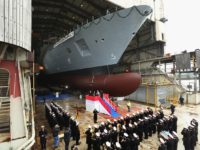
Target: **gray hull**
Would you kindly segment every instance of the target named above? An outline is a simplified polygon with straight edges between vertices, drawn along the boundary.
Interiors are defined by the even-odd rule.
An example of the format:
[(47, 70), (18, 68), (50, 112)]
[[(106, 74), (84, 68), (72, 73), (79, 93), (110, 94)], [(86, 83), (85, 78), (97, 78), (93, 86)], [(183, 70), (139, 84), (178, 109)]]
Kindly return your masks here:
[(109, 65), (117, 64), (123, 53), (132, 39), (145, 21), (152, 10), (149, 6), (142, 5), (142, 6), (133, 7), (126, 9), (121, 10), (101, 17), (90, 22), (80, 27), (79, 27), (64, 38), (54, 44), (54, 46), (46, 52), (43, 63), (44, 63), (45, 69), (48, 74), (60, 73), (65, 72), (78, 70), (83, 69)]

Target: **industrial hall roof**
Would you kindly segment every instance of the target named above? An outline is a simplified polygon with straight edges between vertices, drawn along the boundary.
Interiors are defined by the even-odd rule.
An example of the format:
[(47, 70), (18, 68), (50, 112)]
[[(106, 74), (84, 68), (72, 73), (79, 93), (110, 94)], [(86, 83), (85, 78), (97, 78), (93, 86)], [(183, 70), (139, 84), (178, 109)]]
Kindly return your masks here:
[[(33, 0), (32, 3), (33, 8), (32, 21), (33, 22), (32, 26), (33, 34), (37, 34), (38, 35), (43, 39), (47, 39), (51, 37), (61, 37), (65, 35), (75, 28), (77, 25), (81, 25), (87, 22), (88, 21), (92, 20), (92, 18), (97, 18), (106, 14), (106, 11), (112, 12), (116, 10), (117, 6), (105, 0)], [(119, 6), (118, 9), (120, 9)]]

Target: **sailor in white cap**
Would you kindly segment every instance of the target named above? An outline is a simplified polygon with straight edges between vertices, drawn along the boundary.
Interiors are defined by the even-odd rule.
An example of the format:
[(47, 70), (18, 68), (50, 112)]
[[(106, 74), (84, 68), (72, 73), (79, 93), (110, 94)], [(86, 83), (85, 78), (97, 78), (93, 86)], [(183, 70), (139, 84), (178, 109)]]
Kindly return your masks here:
[(130, 142), (128, 138), (129, 137), (127, 133), (124, 133), (123, 136), (121, 143), (122, 149), (130, 149), (130, 145), (129, 142)]
[(179, 139), (177, 134), (174, 130), (172, 133), (172, 134), (174, 138), (174, 150), (177, 150), (178, 144)]
[(111, 141), (113, 143), (117, 142), (118, 135), (117, 128), (114, 126), (110, 133)]
[(97, 132), (94, 137), (93, 140), (93, 149), (96, 150), (100, 150), (101, 141), (100, 134), (101, 133)]
[(98, 131), (95, 135), (98, 137), (100, 137), (100, 133)]
[(113, 126), (117, 127), (117, 120), (115, 118), (114, 121), (112, 124)]
[(117, 131), (117, 128), (115, 127), (112, 128), (114, 129), (112, 130)]
[(92, 127), (94, 127), (94, 131), (95, 133), (98, 132), (99, 128), (100, 127), (96, 124)]
[(107, 133), (109, 132), (105, 129), (104, 128), (104, 133), (108, 134)]
[(106, 150), (111, 150), (112, 149), (111, 144), (109, 141), (106, 141)]
[(99, 126), (100, 133), (101, 131), (102, 133), (105, 128), (105, 124), (106, 123), (102, 122), (101, 123)]
[(123, 134), (125, 135), (123, 136), (128, 137), (128, 134), (126, 133)]
[(122, 149), (120, 143), (118, 142), (116, 142), (115, 147), (116, 150), (121, 150)]
[(124, 123), (124, 117), (123, 119), (122, 115), (118, 121), (119, 124), (123, 125)]
[(140, 141), (138, 135), (135, 133), (134, 132), (132, 137), (131, 135), (130, 141), (130, 145), (131, 149), (138, 150), (138, 145), (139, 147)]
[(126, 128), (124, 124), (122, 127), (123, 130), (126, 130)]
[(91, 125), (88, 125), (88, 128), (85, 133), (86, 135), (86, 144), (88, 144), (88, 150), (91, 150), (92, 140), (92, 136)]
[(80, 130), (78, 124), (79, 126), (79, 122), (77, 120), (76, 122), (75, 133), (76, 145), (79, 145), (80, 135)]
[(165, 140), (161, 138), (159, 139), (160, 143), (159, 148), (157, 149), (162, 150), (167, 150), (168, 147), (167, 146), (165, 141), (163, 141)]

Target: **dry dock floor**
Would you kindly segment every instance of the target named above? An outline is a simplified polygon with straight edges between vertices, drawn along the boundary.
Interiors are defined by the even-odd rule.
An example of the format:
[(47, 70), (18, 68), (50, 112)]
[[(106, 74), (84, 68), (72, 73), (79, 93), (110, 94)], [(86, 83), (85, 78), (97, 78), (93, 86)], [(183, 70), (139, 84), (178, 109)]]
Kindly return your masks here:
[[(78, 99), (74, 97), (75, 98), (70, 98), (66, 100), (61, 100), (55, 101), (59, 104), (67, 111), (76, 116), (76, 106), (78, 106), (78, 116), (76, 119), (80, 122), (79, 126), (81, 133), (81, 144), (77, 147), (79, 147), (79, 150), (86, 150), (87, 146), (85, 142), (85, 135), (84, 133), (89, 124), (93, 126), (93, 113), (85, 111), (85, 101), (83, 100)], [(190, 120), (194, 118), (198, 120), (198, 121), (200, 125), (200, 105), (188, 105), (180, 106), (179, 103), (176, 107), (175, 114), (178, 118), (178, 125), (177, 132), (179, 136), (178, 150), (184, 150), (182, 139), (181, 130), (189, 124)], [(35, 121), (36, 119), (36, 143), (33, 149), (38, 150), (40, 149), (40, 144), (38, 134), (41, 125), (45, 125), (45, 126), (48, 131), (47, 146), (47, 150), (51, 150), (53, 149), (52, 144), (53, 146), (53, 139), (51, 130), (45, 117), (44, 104), (42, 103), (37, 103), (36, 106)], [(139, 150), (157, 150), (159, 145), (158, 136), (157, 138), (157, 133), (150, 137), (146, 140), (145, 139), (140, 143)], [(136, 103), (132, 101), (131, 102), (131, 112), (134, 112), (138, 111), (147, 107), (147, 105)], [(129, 112), (127, 112), (126, 106), (127, 102), (126, 100), (124, 101), (119, 101), (119, 105), (122, 111), (121, 111), (124, 115)], [(99, 114), (98, 117), (98, 122), (104, 121), (108, 118), (110, 118), (105, 115)], [(64, 150), (64, 142), (65, 141), (61, 140), (59, 146), (56, 150)], [(195, 148), (196, 150), (200, 150), (200, 135), (199, 133), (198, 138), (199, 140)], [(170, 113), (170, 109), (164, 109), (164, 113), (167, 117)], [(75, 144), (75, 141), (70, 140), (70, 147)], [(155, 110), (154, 106), (153, 108), (152, 106), (153, 110)], [(63, 131), (59, 132), (62, 133)]]

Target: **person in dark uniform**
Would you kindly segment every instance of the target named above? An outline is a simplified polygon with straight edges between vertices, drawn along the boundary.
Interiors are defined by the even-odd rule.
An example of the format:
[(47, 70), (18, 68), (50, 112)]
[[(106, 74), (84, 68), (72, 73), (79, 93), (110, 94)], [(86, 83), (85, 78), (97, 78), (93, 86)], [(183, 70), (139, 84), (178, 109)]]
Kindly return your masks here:
[(181, 95), (179, 99), (180, 104), (183, 105), (184, 105), (184, 99), (182, 95)]
[(153, 122), (152, 127), (152, 132), (155, 133), (156, 133), (156, 122), (157, 124), (156, 119), (156, 115), (153, 114), (152, 117), (152, 124)]
[(149, 125), (149, 118), (145, 117), (144, 120), (144, 129), (143, 127), (144, 130), (143, 131), (145, 136), (143, 137), (146, 139), (148, 139)]
[(196, 142), (198, 141), (198, 123), (196, 119), (192, 119), (190, 123), (190, 124), (194, 126), (195, 132), (195, 144), (196, 146)]
[(93, 112), (94, 116), (93, 114), (94, 123), (97, 123), (97, 118), (98, 120), (97, 116), (98, 112), (95, 108)]
[(76, 122), (75, 133), (76, 145), (79, 145), (80, 135), (79, 122)]
[(97, 132), (94, 137), (93, 140), (93, 149), (96, 150), (100, 150), (101, 141), (100, 137), (100, 133), (98, 132)]
[(59, 144), (59, 137), (58, 136), (60, 128), (58, 124), (57, 123), (53, 129), (53, 133), (54, 143), (54, 148), (57, 148)]
[(173, 131), (177, 132), (177, 122), (178, 118), (174, 115), (172, 115), (172, 119), (173, 121), (172, 122), (173, 126), (172, 124), (172, 129)]
[(175, 111), (175, 106), (171, 103), (170, 107), (171, 113), (171, 115), (173, 115)]
[(131, 149), (136, 150), (138, 150), (138, 147), (140, 143), (139, 138), (137, 134), (133, 133), (133, 136), (130, 137), (130, 145)]
[(160, 146), (159, 144), (158, 150), (167, 150), (166, 142), (161, 138), (159, 140), (160, 142)]
[(105, 128), (105, 123), (103, 122), (102, 121), (99, 127), (100, 132), (103, 132)]
[(42, 150), (46, 150), (46, 142), (47, 136), (47, 132), (44, 126), (41, 126), (41, 130), (39, 132), (40, 141), (41, 147)]
[(168, 135), (167, 146), (167, 150), (175, 150), (175, 140), (173, 136), (169, 133)]
[(69, 149), (69, 145), (71, 134), (70, 128), (68, 126), (67, 128), (64, 132), (64, 138), (65, 146), (65, 150), (68, 150)]
[(86, 144), (88, 144), (88, 146), (87, 150), (91, 150), (92, 140), (91, 126), (89, 124), (88, 128), (85, 133), (86, 135)]
[(195, 133), (194, 126), (190, 125), (188, 128), (189, 134), (191, 139), (190, 142), (190, 149), (193, 150), (194, 150), (195, 142), (196, 144), (195, 137)]
[(130, 148), (129, 142), (128, 135), (127, 133), (124, 133), (123, 137), (120, 144), (121, 144), (123, 150), (129, 150)]
[(112, 141), (111, 139), (112, 143), (116, 143), (117, 141), (118, 135), (117, 128), (115, 127), (113, 127), (113, 130), (111, 136)]
[(157, 133), (159, 137), (160, 132), (163, 131), (163, 126), (164, 126), (163, 122), (164, 124), (163, 119), (159, 119), (159, 122), (157, 124)]
[(140, 142), (142, 141), (143, 137), (143, 132), (144, 128), (143, 130), (144, 126), (144, 121), (141, 119), (140, 118), (138, 124), (138, 128), (137, 135), (139, 136)]
[(189, 132), (190, 131), (186, 128), (184, 128), (181, 132), (181, 133), (183, 136), (183, 144), (185, 148), (185, 150), (190, 150), (191, 149), (190, 146), (191, 138)]
[(64, 112), (63, 117), (64, 121), (64, 125), (65, 127), (69, 127), (70, 119), (70, 114), (68, 112)]
[(177, 133), (174, 131), (172, 131), (172, 134), (174, 138), (174, 150), (177, 150), (178, 146), (178, 143), (179, 139)]

